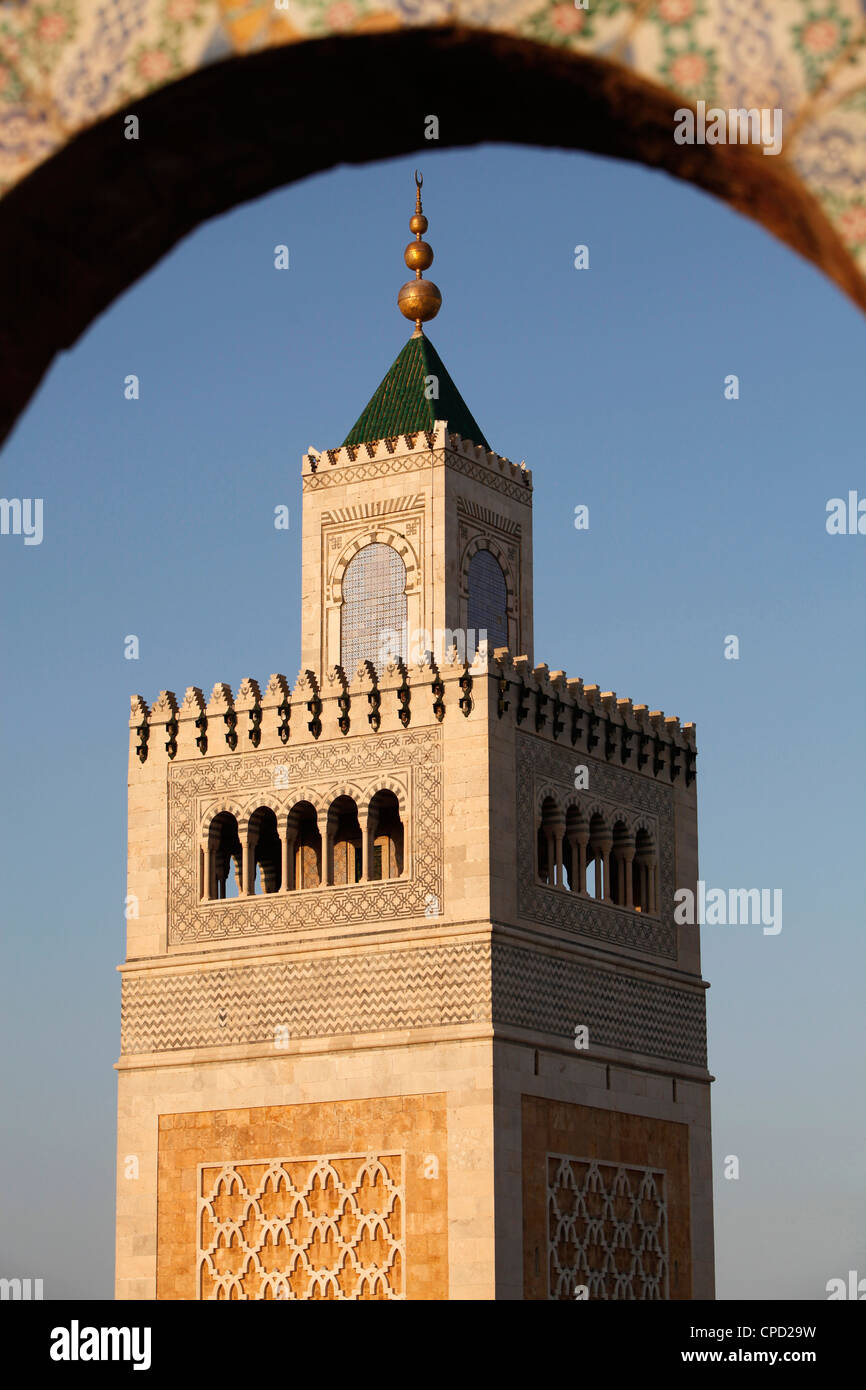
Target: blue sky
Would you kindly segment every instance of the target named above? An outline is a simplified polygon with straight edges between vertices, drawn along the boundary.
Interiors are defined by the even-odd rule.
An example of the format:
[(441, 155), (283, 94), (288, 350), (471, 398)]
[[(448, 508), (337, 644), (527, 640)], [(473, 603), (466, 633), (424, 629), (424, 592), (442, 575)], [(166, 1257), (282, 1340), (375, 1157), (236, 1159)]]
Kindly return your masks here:
[[(396, 303), (419, 162), (444, 309), (428, 333), (493, 447), (534, 470), (535, 660), (698, 724), (701, 873), (708, 885), (783, 889), (783, 932), (773, 937), (749, 926), (704, 928), (713, 1100), (719, 1297), (824, 1298), (826, 1281), (866, 1267), (862, 1105), (864, 537), (826, 534), (826, 501), (866, 487), (861, 443), (866, 322), (837, 289), (770, 235), (701, 192), (654, 171), (595, 157), (501, 146), (337, 170), (272, 194), (201, 227), (116, 303), (52, 369), (0, 458), (3, 496), (44, 498), (44, 543), (1, 537), (4, 677), (0, 718), (6, 919), (2, 976), (4, 1133), (1, 1153), (3, 1273), (45, 1278), (46, 1296), (110, 1297), (113, 1275), (115, 1082), (123, 931), (128, 696), (267, 676), (299, 668), (300, 453), (339, 444), (407, 337)], [(272, 527), (277, 503), (291, 507), (289, 532)], [(740, 400), (723, 399), (726, 374), (740, 376)], [(274, 270), (274, 246), (289, 245), (290, 270)], [(590, 269), (574, 270), (574, 245), (589, 245)], [(126, 374), (140, 376), (140, 400), (124, 400)], [(572, 526), (577, 503), (590, 506), (589, 531)], [(739, 1181), (721, 1177), (727, 1154), (740, 1158)], [(139, 636), (140, 660), (124, 660), (125, 635)], [(723, 659), (728, 634), (740, 637), (740, 660)]]

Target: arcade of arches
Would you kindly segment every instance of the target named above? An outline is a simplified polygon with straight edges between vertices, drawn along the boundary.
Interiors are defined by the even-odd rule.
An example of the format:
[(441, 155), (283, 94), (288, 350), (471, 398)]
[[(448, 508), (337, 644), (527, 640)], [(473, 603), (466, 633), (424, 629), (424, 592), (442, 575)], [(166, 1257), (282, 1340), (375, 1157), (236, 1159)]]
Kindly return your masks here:
[(286, 815), (263, 805), (252, 813), (241, 828), (234, 813), (223, 810), (211, 817), (202, 840), (200, 896), (206, 901), (340, 885), (361, 884), (400, 877), (404, 870), (404, 828), (396, 794), (382, 789), (373, 796), (365, 812), (360, 810), (352, 797), (343, 794), (332, 801), (321, 824), (315, 807), (308, 801), (298, 801)]
[(542, 883), (640, 912), (658, 914), (658, 872), (656, 846), (653, 835), (644, 827), (630, 828), (623, 819), (607, 817), (597, 810), (589, 813), (574, 802), (565, 809), (549, 796), (542, 801), (537, 832), (537, 875)]

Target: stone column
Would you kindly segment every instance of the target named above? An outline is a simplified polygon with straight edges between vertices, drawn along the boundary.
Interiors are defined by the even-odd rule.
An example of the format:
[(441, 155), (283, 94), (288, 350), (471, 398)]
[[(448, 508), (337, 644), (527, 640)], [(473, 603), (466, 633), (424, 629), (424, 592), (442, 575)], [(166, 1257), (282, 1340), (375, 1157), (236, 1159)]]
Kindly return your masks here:
[(323, 847), (323, 860), (321, 880), (323, 885), (334, 885), (334, 843), (338, 820), (330, 808), (327, 814)]
[(567, 818), (567, 835), (572, 851), (572, 869), (573, 879), (570, 890), (586, 896), (587, 845), (589, 840), (589, 827), (584, 817), (577, 816), (570, 812)]
[(286, 824), (281, 840), (281, 892), (285, 892), (289, 890), (289, 877), (291, 858), (290, 838), (288, 827)]
[(596, 852), (596, 858), (600, 855), (602, 868), (602, 892), (601, 897), (604, 902), (612, 902), (613, 898), (610, 889), (610, 855), (613, 839), (611, 830), (605, 825), (593, 835), (593, 847)]
[(630, 832), (622, 838), (618, 847), (622, 879), (621, 890), (617, 895), (620, 903), (629, 908), (633, 908), (633, 878), (632, 867), (635, 855), (635, 836)]
[(577, 835), (572, 846), (576, 845), (577, 879), (576, 891), (581, 894), (586, 895), (586, 849), (588, 838), (588, 832), (584, 836)]
[(656, 911), (655, 898), (655, 856), (653, 850), (643, 843), (636, 853), (636, 861), (639, 867), (640, 881), (640, 894), (643, 910), (649, 912)]
[(369, 807), (358, 811), (358, 820), (361, 828), (362, 862), (360, 882), (365, 883), (369, 882), (369, 866), (372, 856), (372, 841), (375, 833), (377, 817), (375, 811)]
[(545, 839), (546, 853), (546, 882), (551, 886), (555, 881), (555, 849), (552, 829), (547, 825), (542, 827)]
[(562, 852), (565, 827), (565, 816), (561, 811), (557, 811), (550, 819), (550, 826), (553, 843), (553, 858), (552, 866), (554, 886), (563, 887), (563, 859)]
[(239, 887), (239, 896), (253, 896), (255, 891), (255, 848), (257, 841), (257, 833), (247, 828), (243, 835), (242, 842), (242, 860)]
[(216, 848), (207, 843), (203, 849), (204, 857), (204, 895), (207, 900), (217, 899), (216, 852)]

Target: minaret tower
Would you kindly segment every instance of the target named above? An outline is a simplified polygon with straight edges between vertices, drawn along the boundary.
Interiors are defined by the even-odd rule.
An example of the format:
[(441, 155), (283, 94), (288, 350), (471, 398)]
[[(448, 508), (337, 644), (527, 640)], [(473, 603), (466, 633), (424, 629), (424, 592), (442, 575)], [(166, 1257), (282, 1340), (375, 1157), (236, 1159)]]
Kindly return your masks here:
[[(416, 238), (407, 245), (403, 258), (416, 275), (398, 291), (399, 309), (416, 327), (338, 450), (308, 454), (304, 460), (302, 666), (319, 671), (337, 664), (352, 672), (359, 658), (375, 660), (396, 655), (413, 663), (428, 649), (439, 657), (453, 645), (471, 661), (482, 631), (491, 651), (498, 645), (532, 656), (531, 475), (494, 453), (422, 326), (438, 314), (443, 298), (437, 286), (422, 274), (433, 263), (433, 248), (422, 238), (429, 225), (421, 204), (421, 178), (416, 173), (416, 208), (409, 225)], [(369, 565), (389, 566), (393, 582), (405, 597), (404, 641), (395, 638), (395, 612), (382, 621), (364, 596), (359, 605), (345, 591), (347, 567), (361, 550), (367, 553), (348, 578), (351, 585)], [(360, 611), (386, 636), (352, 640), (351, 626)], [(451, 442), (456, 437), (472, 449), (472, 461)], [(389, 587), (385, 568), (371, 582)], [(406, 570), (404, 577), (393, 552), (400, 556)], [(418, 466), (422, 455), (433, 463)]]
[(133, 701), (130, 722), (128, 912), (119, 1063), (117, 1297), (136, 1299), (684, 1299), (713, 1297), (709, 1083), (698, 929), (675, 924), (674, 891), (697, 883), (695, 727), (532, 661), (532, 474), (493, 451), (424, 331), (443, 299), (425, 273), (432, 262), (419, 176), (399, 308), (415, 329), (341, 445), (303, 456), (302, 647), (299, 675), (241, 682)]

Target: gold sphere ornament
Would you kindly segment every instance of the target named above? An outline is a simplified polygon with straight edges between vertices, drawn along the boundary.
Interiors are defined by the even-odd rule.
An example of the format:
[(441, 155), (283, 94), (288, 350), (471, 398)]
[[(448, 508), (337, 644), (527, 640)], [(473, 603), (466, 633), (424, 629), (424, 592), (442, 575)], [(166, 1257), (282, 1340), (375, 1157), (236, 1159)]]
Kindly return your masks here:
[(416, 194), (416, 209), (410, 220), (410, 229), (415, 235), (415, 240), (406, 247), (403, 257), (408, 268), (415, 271), (415, 280), (405, 283), (398, 293), (398, 307), (407, 319), (414, 320), (416, 327), (416, 336), (422, 333), (421, 325), (437, 315), (442, 303), (442, 294), (433, 282), (423, 278), (423, 271), (429, 268), (434, 258), (432, 247), (421, 238), (429, 225), (423, 213), (421, 200), (422, 176), (415, 170)]
[(438, 313), (442, 303), (442, 294), (434, 282), (419, 277), (403, 285), (398, 294), (398, 306), (401, 312), (407, 319), (414, 320), (417, 328), (422, 323), (433, 319)]
[(404, 253), (404, 259), (408, 268), (413, 271), (422, 271), (428, 269), (433, 262), (434, 254), (431, 246), (426, 242), (420, 239), (408, 243)]

